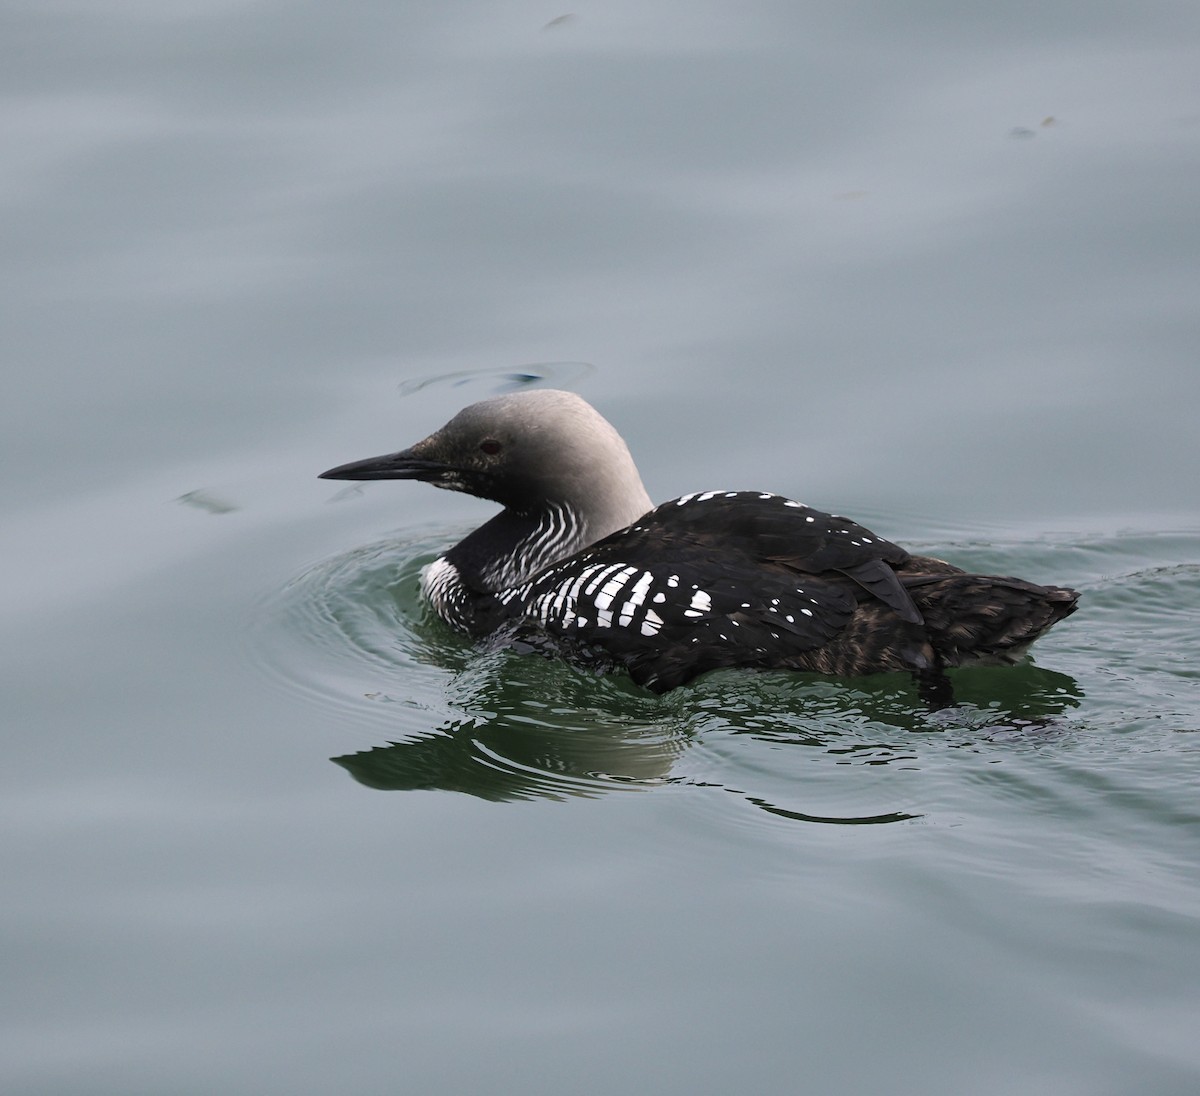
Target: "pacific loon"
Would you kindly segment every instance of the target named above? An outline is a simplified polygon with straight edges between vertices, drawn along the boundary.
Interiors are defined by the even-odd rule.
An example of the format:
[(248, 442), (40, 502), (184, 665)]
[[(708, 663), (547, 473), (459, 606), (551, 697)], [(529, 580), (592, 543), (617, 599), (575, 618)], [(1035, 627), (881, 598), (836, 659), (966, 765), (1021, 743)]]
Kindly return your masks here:
[(719, 667), (802, 670), (842, 676), (906, 670), (924, 676), (971, 663), (1014, 663), (1044, 631), (1076, 609), (1077, 592), (1013, 578), (970, 574), (942, 560), (912, 554), (854, 522), (772, 493), (749, 491), (699, 491), (653, 507), (624, 440), (601, 415), (575, 393), (541, 389), (500, 396), (469, 405), (431, 436), (404, 451), (334, 467), (320, 478), (344, 480), (415, 479), (498, 502), (504, 509), (426, 567), (421, 586), (437, 613), (452, 627), (478, 639), (503, 630), (544, 642), (558, 652), (627, 668), (635, 682), (661, 694)]

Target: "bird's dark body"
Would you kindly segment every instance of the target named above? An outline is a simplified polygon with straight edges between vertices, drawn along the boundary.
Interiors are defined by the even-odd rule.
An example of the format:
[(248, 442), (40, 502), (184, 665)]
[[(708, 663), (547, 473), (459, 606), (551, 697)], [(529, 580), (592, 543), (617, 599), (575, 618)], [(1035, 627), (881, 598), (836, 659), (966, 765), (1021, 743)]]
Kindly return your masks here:
[(842, 676), (891, 671), (934, 671), (972, 661), (1013, 661), (1040, 632), (1075, 609), (1073, 592), (1014, 579), (969, 575), (943, 561), (916, 556), (849, 520), (780, 497), (756, 492), (708, 492), (663, 504), (631, 526), (550, 567), (515, 589), (470, 597), (460, 627), (479, 638), (501, 630), (586, 662), (602, 651), (610, 662), (626, 667), (636, 682), (660, 694), (721, 667), (803, 670)]
[(625, 667), (637, 683), (664, 693), (709, 670), (725, 667), (789, 669), (844, 676), (907, 670), (927, 677), (970, 662), (1014, 662), (1043, 631), (1075, 610), (1077, 593), (1014, 578), (968, 574), (946, 562), (912, 554), (854, 522), (770, 493), (709, 491), (684, 496), (653, 509), (627, 449), (615, 430), (584, 401), (570, 393), (539, 390), (486, 400), (465, 409), (442, 429), (406, 451), (338, 467), (322, 475), (336, 479), (414, 478), (502, 502), (503, 511), (438, 558), (423, 575), (423, 589), (442, 619), (471, 636), (517, 638), (596, 665)]

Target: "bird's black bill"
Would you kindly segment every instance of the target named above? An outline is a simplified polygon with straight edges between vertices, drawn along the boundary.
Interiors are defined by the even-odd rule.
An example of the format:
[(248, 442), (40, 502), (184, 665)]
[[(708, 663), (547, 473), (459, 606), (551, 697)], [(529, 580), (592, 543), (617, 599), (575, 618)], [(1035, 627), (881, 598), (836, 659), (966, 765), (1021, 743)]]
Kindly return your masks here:
[(413, 456), (410, 449), (395, 453), (348, 463), (331, 469), (320, 474), (319, 478), (339, 480), (366, 480), (399, 479), (433, 480), (446, 470), (442, 463)]

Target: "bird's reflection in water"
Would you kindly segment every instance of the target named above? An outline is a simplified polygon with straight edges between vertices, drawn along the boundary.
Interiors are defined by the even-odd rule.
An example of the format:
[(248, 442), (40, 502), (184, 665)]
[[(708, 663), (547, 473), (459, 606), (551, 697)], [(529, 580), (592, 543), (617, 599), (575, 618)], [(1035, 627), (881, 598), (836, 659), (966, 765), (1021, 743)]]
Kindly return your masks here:
[(526, 723), (497, 719), (462, 723), (404, 741), (332, 759), (365, 786), (387, 790), (441, 789), (464, 792), (492, 801), (601, 795), (610, 781), (629, 786), (650, 786), (667, 780), (679, 746), (651, 728), (642, 736), (625, 728), (599, 728), (594, 732), (577, 729), (538, 728)]
[(367, 787), (391, 790), (438, 789), (459, 791), (496, 801), (600, 795), (618, 785), (625, 787), (652, 786), (665, 782), (686, 743), (687, 730), (669, 706), (618, 677), (608, 677), (499, 649), (479, 653), (454, 679), (454, 717), (438, 729), (402, 741), (331, 759)]
[[(953, 676), (957, 705), (932, 711), (922, 705), (916, 685), (897, 674), (845, 681), (794, 674), (723, 673), (662, 698), (641, 691), (622, 675), (606, 676), (510, 651), (489, 650), (468, 661), (454, 679), (454, 717), (438, 729), (332, 759), (362, 785), (381, 790), (443, 790), (463, 792), (490, 801), (594, 797), (621, 789), (646, 790), (667, 784), (722, 788), (763, 812), (790, 820), (842, 824), (889, 823), (920, 816), (903, 810), (837, 817), (792, 808), (746, 787), (746, 772), (731, 760), (728, 774), (712, 772), (712, 758), (703, 772), (688, 773), (685, 755), (694, 742), (714, 736), (746, 736), (815, 753), (837, 764), (921, 764), (922, 751), (1033, 739), (1057, 732), (1056, 718), (1079, 703), (1080, 689), (1071, 677), (1034, 666), (958, 671)], [(788, 794), (803, 793), (803, 786), (793, 780)]]

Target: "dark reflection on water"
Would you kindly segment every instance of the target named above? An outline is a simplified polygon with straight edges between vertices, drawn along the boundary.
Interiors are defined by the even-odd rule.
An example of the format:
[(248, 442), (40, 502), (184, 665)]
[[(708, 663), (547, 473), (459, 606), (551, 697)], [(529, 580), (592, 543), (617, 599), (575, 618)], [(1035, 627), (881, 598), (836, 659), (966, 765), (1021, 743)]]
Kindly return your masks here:
[[(381, 790), (437, 789), (464, 792), (495, 802), (538, 798), (559, 799), (603, 794), (605, 780), (627, 787), (650, 786), (666, 781), (676, 752), (670, 741), (652, 733), (641, 736), (616, 727), (596, 734), (519, 724), (515, 721), (470, 722), (355, 754), (331, 758), (362, 784)], [(606, 767), (616, 762), (621, 771), (608, 772)]]
[(859, 817), (826, 817), (803, 813), (775, 806), (755, 796), (746, 796), (746, 801), (772, 815), (798, 821), (845, 825), (858, 825), (883, 824), (911, 820), (922, 816), (901, 812), (893, 812), (885, 814)]
[(447, 643), (443, 624), (426, 616), (410, 622), (414, 640), (431, 662), (451, 672), (452, 714), (441, 728), (359, 753), (332, 759), (366, 786), (392, 790), (439, 789), (461, 791), (494, 801), (598, 795), (614, 788), (648, 787), (665, 782), (686, 742), (687, 729), (672, 713), (648, 694), (642, 697), (632, 683), (501, 649), (476, 651), (464, 663), (462, 653), (472, 649), (463, 641)]
[[(727, 700), (705, 697), (701, 707), (727, 721), (733, 733), (816, 746), (826, 744), (830, 735), (875, 728), (885, 732), (940, 733), (969, 729), (983, 734), (1018, 727), (1049, 726), (1069, 709), (1077, 707), (1084, 693), (1071, 676), (1028, 663), (1012, 667), (984, 667), (952, 671), (947, 675), (956, 702), (951, 707), (931, 710), (922, 700), (919, 686), (906, 674), (883, 674), (857, 678), (829, 678), (800, 674), (748, 674), (734, 671), (712, 677), (731, 686), (717, 694)], [(911, 740), (905, 746), (872, 748), (912, 751)]]
[[(909, 820), (921, 816), (901, 811), (850, 817), (823, 816), (782, 807), (741, 789), (668, 775), (676, 754), (669, 743), (650, 736), (640, 744), (626, 731), (609, 731), (601, 738), (551, 728), (540, 731), (510, 723), (469, 724), (333, 759), (362, 785), (379, 790), (442, 790), (464, 792), (491, 801), (505, 801), (599, 795), (617, 785), (625, 787), (648, 787), (669, 784), (719, 789), (743, 798), (747, 803), (777, 817), (804, 822), (847, 825), (880, 824)], [(593, 766), (618, 757), (626, 770), (621, 774), (604, 772)], [(629, 775), (630, 762), (642, 769), (642, 775)]]
[(978, 673), (964, 682), (967, 694), (987, 696), (993, 673), (1007, 680), (1004, 699), (931, 713), (922, 708), (914, 691), (898, 674), (847, 682), (783, 675), (722, 674), (664, 699), (641, 694), (630, 682), (513, 652), (490, 651), (457, 668), (451, 687), (457, 716), (439, 729), (332, 759), (364, 786), (382, 790), (453, 790), (496, 801), (595, 796), (620, 789), (645, 789), (665, 785), (719, 788), (772, 815), (796, 821), (841, 824), (891, 823), (921, 816), (901, 809), (839, 816), (795, 809), (746, 787), (735, 757), (720, 773), (688, 774), (687, 751), (697, 740), (744, 737), (772, 748), (785, 746), (838, 765), (921, 765), (921, 751), (975, 747), (1006, 738), (1054, 733), (1056, 717), (1077, 704), (1081, 692), (1070, 677), (1032, 666)]

